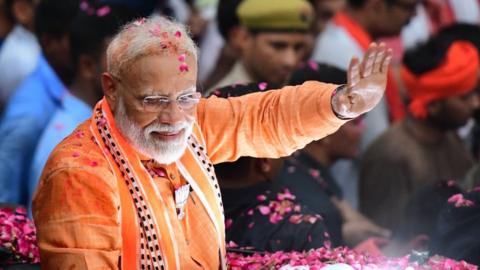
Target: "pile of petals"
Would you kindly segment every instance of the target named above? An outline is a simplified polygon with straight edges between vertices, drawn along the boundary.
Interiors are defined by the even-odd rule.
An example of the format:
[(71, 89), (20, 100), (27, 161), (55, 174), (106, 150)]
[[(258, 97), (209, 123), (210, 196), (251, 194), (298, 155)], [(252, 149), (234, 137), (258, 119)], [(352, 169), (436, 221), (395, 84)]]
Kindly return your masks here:
[(27, 218), (26, 209), (21, 207), (15, 209), (9, 208), (0, 208), (0, 251), (2, 258), (2, 263), (10, 264), (19, 263), (38, 263), (40, 260), (39, 252), (36, 241), (36, 231), (33, 222)]
[(341, 263), (346, 264), (357, 270), (442, 270), (478, 270), (478, 267), (467, 263), (464, 261), (456, 261), (438, 256), (430, 257), (425, 263), (411, 262), (408, 256), (400, 258), (392, 259), (381, 256), (373, 256), (357, 252), (345, 247), (339, 247), (334, 249), (322, 248), (317, 249), (306, 252), (290, 252), (258, 253), (246, 254), (242, 252), (229, 252), (227, 256), (230, 270), (253, 270), (262, 269), (266, 270), (287, 269), (300, 269), (319, 270), (324, 267), (329, 265)]

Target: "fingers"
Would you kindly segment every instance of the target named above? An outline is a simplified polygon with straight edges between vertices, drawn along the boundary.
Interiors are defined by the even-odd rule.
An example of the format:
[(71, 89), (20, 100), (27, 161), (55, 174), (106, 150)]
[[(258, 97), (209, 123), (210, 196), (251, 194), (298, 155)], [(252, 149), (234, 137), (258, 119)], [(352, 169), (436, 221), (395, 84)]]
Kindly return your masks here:
[(382, 64), (385, 58), (385, 56), (387, 53), (386, 45), (384, 43), (380, 43), (380, 46), (379, 44), (372, 71), (372, 73), (376, 73), (381, 72), (382, 66)]
[(377, 52), (377, 47), (376, 43), (372, 43), (369, 47), (363, 58), (362, 64), (360, 65), (361, 78), (369, 76), (372, 72), (372, 70)]
[(347, 77), (348, 82), (348, 86), (349, 88), (358, 83), (360, 79), (359, 62), (358, 58), (357, 57), (353, 57), (350, 62), (348, 70), (348, 79)]
[(380, 72), (387, 72), (391, 61), (392, 59), (392, 49), (388, 49), (384, 56), (382, 61), (381, 68)]

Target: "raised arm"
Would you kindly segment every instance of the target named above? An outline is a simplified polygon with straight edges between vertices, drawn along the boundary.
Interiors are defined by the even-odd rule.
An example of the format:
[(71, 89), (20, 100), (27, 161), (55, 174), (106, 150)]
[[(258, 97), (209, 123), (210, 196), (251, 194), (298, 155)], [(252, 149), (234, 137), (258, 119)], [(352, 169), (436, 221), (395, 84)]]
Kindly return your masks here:
[(214, 163), (218, 163), (235, 160), (242, 156), (276, 158), (288, 155), (312, 141), (320, 139), (334, 132), (349, 119), (354, 118), (372, 109), (381, 99), (385, 90), (387, 69), (391, 58), (391, 51), (386, 49), (383, 43), (379, 46), (372, 44), (361, 62), (353, 57), (348, 73), (348, 85), (339, 87), (334, 85), (311, 81), (298, 86), (288, 86), (278, 90), (251, 94), (240, 97), (225, 99), (214, 97), (200, 101), (197, 117), (198, 122), (205, 138), (209, 155)]

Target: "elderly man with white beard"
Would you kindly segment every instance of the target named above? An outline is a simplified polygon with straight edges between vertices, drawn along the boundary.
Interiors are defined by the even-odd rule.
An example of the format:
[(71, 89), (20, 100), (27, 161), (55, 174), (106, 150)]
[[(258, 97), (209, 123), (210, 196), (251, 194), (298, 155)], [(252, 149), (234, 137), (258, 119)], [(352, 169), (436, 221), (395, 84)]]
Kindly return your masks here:
[(386, 82), (386, 73), (392, 54), (384, 45), (372, 44), (362, 61), (352, 58), (347, 85), (340, 86), (311, 81), (298, 86), (287, 86), (282, 89), (226, 99), (214, 97), (203, 99), (195, 88), (197, 76), (197, 56), (196, 47), (182, 25), (160, 17), (152, 17), (127, 24), (110, 43), (107, 50), (107, 70), (102, 76), (103, 98), (94, 108), (92, 116), (56, 147), (45, 166), (33, 203), (33, 213), (38, 234), (42, 268), (53, 269), (226, 269), (223, 208), (218, 185), (212, 164), (233, 161), (242, 156), (277, 158), (288, 155), (310, 142), (331, 134), (347, 121), (372, 109), (382, 97)]

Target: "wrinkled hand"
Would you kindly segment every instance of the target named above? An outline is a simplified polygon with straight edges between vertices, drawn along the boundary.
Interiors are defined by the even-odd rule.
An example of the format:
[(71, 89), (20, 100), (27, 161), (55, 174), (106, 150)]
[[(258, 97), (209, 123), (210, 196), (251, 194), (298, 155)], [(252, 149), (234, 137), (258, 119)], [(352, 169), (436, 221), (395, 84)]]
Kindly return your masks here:
[(332, 99), (332, 107), (337, 114), (345, 118), (354, 118), (374, 108), (381, 100), (385, 91), (387, 80), (388, 68), (392, 58), (392, 50), (387, 48), (383, 42), (379, 45), (372, 43), (369, 47), (361, 63), (359, 62), (358, 58), (353, 57), (350, 63), (347, 76), (348, 78), (348, 83), (346, 87), (339, 90)]

